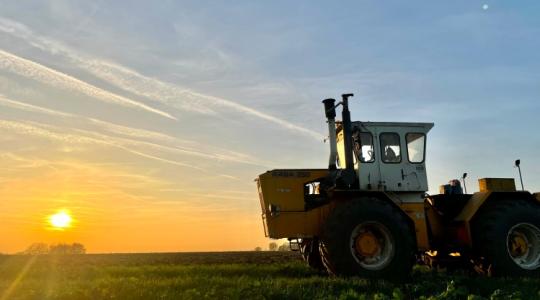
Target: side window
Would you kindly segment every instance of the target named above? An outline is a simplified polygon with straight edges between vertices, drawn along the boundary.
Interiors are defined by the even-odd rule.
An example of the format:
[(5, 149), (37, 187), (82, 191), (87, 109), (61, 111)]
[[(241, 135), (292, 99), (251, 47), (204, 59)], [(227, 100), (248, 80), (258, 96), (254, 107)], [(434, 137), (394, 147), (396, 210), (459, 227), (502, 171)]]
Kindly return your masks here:
[(371, 133), (367, 132), (360, 132), (358, 135), (354, 145), (356, 154), (359, 158), (361, 162), (365, 163), (369, 163), (375, 160), (374, 152), (373, 137)]
[(381, 149), (381, 153), (382, 161), (386, 163), (401, 163), (401, 154), (400, 139), (398, 133), (382, 133), (380, 136)]
[(420, 133), (408, 133), (406, 136), (407, 148), (408, 158), (409, 162), (414, 163), (420, 163), (424, 162), (425, 156), (425, 143), (426, 139), (424, 134)]

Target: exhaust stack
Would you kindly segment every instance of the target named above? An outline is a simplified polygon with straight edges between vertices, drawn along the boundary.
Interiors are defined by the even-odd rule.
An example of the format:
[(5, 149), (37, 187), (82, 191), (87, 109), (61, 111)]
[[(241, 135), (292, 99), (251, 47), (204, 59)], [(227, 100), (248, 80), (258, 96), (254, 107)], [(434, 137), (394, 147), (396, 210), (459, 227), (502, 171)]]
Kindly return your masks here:
[(353, 154), (352, 133), (350, 113), (348, 106), (348, 98), (353, 96), (353, 94), (342, 94), (342, 102), (335, 105), (335, 99), (327, 99), (323, 100), (325, 108), (325, 112), (328, 122), (330, 149), (329, 166), (329, 170), (333, 171), (337, 170), (336, 162), (337, 154), (337, 143), (335, 121), (336, 114), (335, 109), (338, 105), (343, 105), (342, 114), (342, 122), (344, 141), (344, 150), (345, 168), (340, 170), (334, 175), (333, 182), (337, 185), (344, 188), (351, 188), (355, 186), (356, 178), (356, 174), (354, 168)]
[[(350, 112), (348, 106), (348, 98), (354, 96), (354, 94), (342, 94), (342, 104), (343, 108), (342, 111), (342, 115), (344, 142), (344, 150), (346, 165), (346, 169), (348, 174), (355, 174), (354, 170), (353, 151), (351, 121)], [(348, 185), (350, 185), (354, 182), (347, 182)]]
[(336, 170), (337, 148), (336, 130), (335, 123), (336, 112), (335, 111), (335, 99), (330, 98), (322, 101), (324, 103), (325, 113), (327, 119), (329, 134), (330, 153), (329, 160), (329, 170)]

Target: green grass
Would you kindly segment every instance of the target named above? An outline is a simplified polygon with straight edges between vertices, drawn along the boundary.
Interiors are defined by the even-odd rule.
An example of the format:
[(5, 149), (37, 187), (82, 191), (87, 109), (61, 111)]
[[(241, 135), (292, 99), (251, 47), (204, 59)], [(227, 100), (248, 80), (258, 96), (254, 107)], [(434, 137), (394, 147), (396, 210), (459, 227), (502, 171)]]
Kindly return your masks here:
[(540, 279), (510, 279), (474, 277), (433, 272), (417, 266), (412, 276), (406, 283), (392, 283), (381, 281), (370, 281), (359, 278), (334, 278), (319, 274), (304, 265), (294, 253), (273, 253), (238, 252), (234, 253), (94, 255), (25, 257), (21, 256), (0, 256), (0, 299), (88, 299), (297, 299), (540, 299)]

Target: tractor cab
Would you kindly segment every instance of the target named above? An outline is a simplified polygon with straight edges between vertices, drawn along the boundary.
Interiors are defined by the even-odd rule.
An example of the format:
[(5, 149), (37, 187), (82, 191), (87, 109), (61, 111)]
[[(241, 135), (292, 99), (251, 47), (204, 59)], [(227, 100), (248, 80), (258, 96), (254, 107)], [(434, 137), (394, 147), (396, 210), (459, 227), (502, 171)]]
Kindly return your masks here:
[[(406, 192), (424, 192), (428, 190), (427, 177), (425, 163), (426, 136), (434, 124), (430, 123), (380, 122), (363, 122), (357, 121), (351, 123), (354, 168), (359, 182), (359, 189), (364, 190)], [(342, 124), (338, 123), (336, 136), (339, 168), (346, 168), (344, 132), (342, 128)]]

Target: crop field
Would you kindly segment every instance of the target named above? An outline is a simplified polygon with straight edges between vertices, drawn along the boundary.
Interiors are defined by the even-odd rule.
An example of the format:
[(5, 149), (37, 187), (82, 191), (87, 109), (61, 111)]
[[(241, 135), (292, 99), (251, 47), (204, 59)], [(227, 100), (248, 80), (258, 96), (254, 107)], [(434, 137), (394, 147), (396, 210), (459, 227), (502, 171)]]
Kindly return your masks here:
[(316, 272), (305, 266), (297, 252), (225, 252), (221, 253), (171, 253), (149, 254), (96, 254), (56, 256), (52, 255), (34, 256), (0, 256), (0, 300), (11, 299), (241, 299), (245, 300), (252, 299), (540, 299), (540, 279), (513, 279), (489, 278), (459, 274), (447, 274), (443, 272), (432, 272), (420, 266), (415, 267), (413, 275), (402, 283), (393, 283), (381, 281), (370, 281), (359, 278), (334, 278)]

